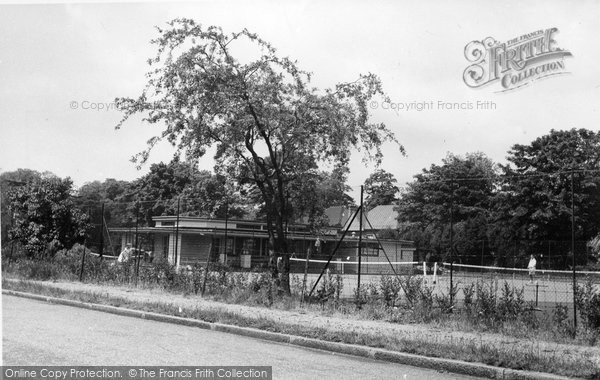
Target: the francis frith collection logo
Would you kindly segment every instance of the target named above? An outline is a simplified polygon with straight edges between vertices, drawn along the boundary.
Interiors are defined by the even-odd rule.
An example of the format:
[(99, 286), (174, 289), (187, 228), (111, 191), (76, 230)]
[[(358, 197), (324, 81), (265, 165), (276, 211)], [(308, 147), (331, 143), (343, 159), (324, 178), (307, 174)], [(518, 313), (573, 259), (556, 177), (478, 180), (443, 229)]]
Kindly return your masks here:
[(481, 41), (473, 41), (466, 45), (464, 53), (466, 58), (471, 64), (464, 70), (463, 78), (466, 85), (473, 88), (480, 87), (498, 82), (500, 86), (499, 92), (513, 90), (528, 85), (537, 80), (548, 77), (567, 73), (565, 65), (564, 58), (572, 56), (569, 51), (559, 48), (555, 38), (558, 28), (551, 28), (544, 30), (540, 30), (517, 37), (505, 42), (500, 42), (491, 37), (486, 38)]

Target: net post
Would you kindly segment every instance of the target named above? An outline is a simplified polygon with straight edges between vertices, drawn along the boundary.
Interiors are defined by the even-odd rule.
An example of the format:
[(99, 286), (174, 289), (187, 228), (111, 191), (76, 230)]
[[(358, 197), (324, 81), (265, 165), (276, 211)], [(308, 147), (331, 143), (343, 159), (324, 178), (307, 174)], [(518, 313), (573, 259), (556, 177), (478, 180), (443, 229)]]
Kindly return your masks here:
[(363, 219), (363, 213), (364, 215), (363, 209), (364, 205), (363, 204), (363, 196), (364, 186), (361, 185), (360, 200), (360, 210), (359, 229), (359, 233), (358, 256), (358, 276), (357, 291), (356, 300), (358, 309), (362, 308), (361, 307), (360, 298), (361, 273), (362, 249), (362, 241)]
[[(375, 237), (385, 256), (393, 272), (397, 278), (398, 274), (396, 270), (392, 264), (387, 253), (383, 247), (380, 240), (376, 233)], [(373, 227), (368, 217), (369, 216), (365, 216), (365, 219), (372, 230), (374, 228)], [(407, 291), (403, 284), (400, 281), (400, 285), (403, 291), (407, 294)], [(414, 254), (413, 256), (413, 263), (414, 261)]]
[(353, 216), (348, 224), (341, 237), (338, 241), (336, 246), (330, 255), (327, 262), (325, 266), (321, 272), (309, 294), (309, 298), (311, 297), (318, 284), (329, 264), (338, 249), (351, 226), (356, 216), (359, 212), (362, 207), (361, 205), (355, 212)]

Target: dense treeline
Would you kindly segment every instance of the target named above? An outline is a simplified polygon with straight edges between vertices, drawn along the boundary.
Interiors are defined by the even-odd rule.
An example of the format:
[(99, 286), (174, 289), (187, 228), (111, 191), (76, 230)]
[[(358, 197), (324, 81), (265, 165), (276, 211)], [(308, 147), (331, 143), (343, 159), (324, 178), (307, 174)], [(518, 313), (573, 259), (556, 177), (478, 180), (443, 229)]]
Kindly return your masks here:
[[(87, 242), (87, 246), (97, 250), (102, 232), (101, 225), (115, 227), (154, 226), (153, 216), (170, 215), (197, 216), (215, 218), (265, 220), (265, 209), (255, 187), (244, 183), (236, 183), (222, 175), (198, 169), (193, 165), (176, 159), (167, 164), (161, 163), (151, 165), (147, 174), (133, 181), (123, 181), (112, 179), (87, 183), (76, 190), (70, 178), (62, 179), (49, 172), (41, 173), (26, 168), (0, 174), (0, 181), (2, 192), (2, 241), (19, 243), (29, 256), (41, 257), (53, 255), (62, 248), (71, 248), (74, 244)], [(326, 223), (323, 211), (330, 206), (353, 205), (346, 182), (347, 172), (335, 170), (331, 172), (317, 171), (307, 174), (290, 185), (289, 196), (291, 208), (290, 220), (302, 219), (317, 229)]]
[[(545, 268), (567, 268), (573, 261), (571, 250), (571, 208), (575, 211), (576, 264), (591, 266), (597, 261), (598, 247), (590, 244), (600, 233), (600, 133), (583, 129), (567, 131), (552, 131), (527, 145), (514, 145), (508, 153), (506, 166), (496, 163), (482, 153), (471, 153), (464, 156), (449, 154), (441, 162), (421, 171), (400, 195), (394, 176), (382, 170), (375, 171), (365, 182), (366, 210), (382, 204), (398, 203), (399, 227), (392, 236), (415, 241), (421, 260), (451, 260), (462, 263), (522, 267), (529, 254), (535, 254)], [(70, 179), (61, 179), (51, 174), (22, 169), (0, 174), (2, 194), (2, 241), (19, 241), (30, 255), (52, 254), (77, 242), (99, 242), (102, 220), (111, 227), (153, 226), (152, 216), (179, 214), (217, 218), (265, 219), (265, 211), (256, 187), (247, 183), (238, 183), (222, 175), (197, 169), (194, 165), (176, 160), (169, 163), (152, 164), (147, 174), (134, 181), (105, 180), (88, 183), (75, 190)], [(354, 206), (346, 181), (347, 171), (315, 171), (304, 174), (288, 186), (289, 220), (307, 220), (316, 230), (326, 222), (323, 212), (329, 206)]]
[(422, 256), (433, 260), (451, 260), (463, 263), (508, 266), (523, 266), (530, 254), (535, 254), (546, 268), (567, 268), (573, 261), (571, 246), (571, 217), (574, 211), (576, 265), (587, 265), (597, 260), (598, 247), (589, 244), (600, 232), (600, 133), (582, 129), (573, 129), (566, 131), (552, 131), (526, 145), (516, 144), (509, 151), (506, 166), (495, 163), (483, 153), (472, 153), (462, 157), (450, 154), (438, 165), (434, 165), (418, 174), (401, 197), (398, 203), (400, 236), (415, 241)]

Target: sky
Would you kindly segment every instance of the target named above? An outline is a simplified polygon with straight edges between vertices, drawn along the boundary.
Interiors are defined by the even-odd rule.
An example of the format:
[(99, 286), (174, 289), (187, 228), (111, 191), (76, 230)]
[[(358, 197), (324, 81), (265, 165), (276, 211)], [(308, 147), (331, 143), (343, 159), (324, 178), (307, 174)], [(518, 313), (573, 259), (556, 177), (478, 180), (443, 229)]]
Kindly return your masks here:
[[(372, 121), (385, 122), (407, 151), (404, 157), (393, 143), (385, 145), (382, 169), (392, 172), (402, 186), (423, 169), (439, 163), (449, 153), (483, 152), (498, 163), (506, 163), (507, 152), (513, 144), (526, 144), (554, 129), (586, 128), (597, 131), (600, 102), (600, 52), (595, 41), (600, 10), (600, 1), (528, 1), (368, 1), (307, 1), (285, 2), (200, 1), (192, 3), (171, 2), (0, 4), (0, 172), (26, 168), (72, 177), (76, 186), (108, 178), (132, 180), (148, 172), (149, 164), (138, 170), (129, 158), (144, 149), (146, 140), (161, 131), (136, 119), (128, 120), (120, 130), (114, 130), (122, 116), (112, 102), (117, 97), (136, 97), (144, 89), (147, 60), (156, 53), (149, 40), (157, 36), (155, 28), (174, 18), (189, 17), (204, 25), (219, 25), (228, 33), (247, 28), (275, 46), (280, 54), (297, 60), (300, 67), (313, 73), (313, 85), (322, 88), (356, 80), (361, 73), (377, 73), (394, 107), (377, 102), (371, 105)], [(534, 31), (558, 28), (553, 36), (556, 46), (573, 54), (565, 59), (561, 75), (553, 75), (504, 93), (499, 82), (473, 89), (465, 84), (462, 74), (471, 63), (465, 57), (465, 45), (491, 37), (503, 43)], [(348, 184), (353, 186), (353, 195), (375, 167), (363, 164), (359, 153), (353, 156)], [(170, 160), (175, 149), (163, 143), (152, 154), (148, 163)], [(202, 169), (212, 169), (213, 163), (209, 156), (200, 162)], [(406, 108), (409, 103), (430, 105), (421, 111)], [(487, 110), (477, 105), (490, 105)]]

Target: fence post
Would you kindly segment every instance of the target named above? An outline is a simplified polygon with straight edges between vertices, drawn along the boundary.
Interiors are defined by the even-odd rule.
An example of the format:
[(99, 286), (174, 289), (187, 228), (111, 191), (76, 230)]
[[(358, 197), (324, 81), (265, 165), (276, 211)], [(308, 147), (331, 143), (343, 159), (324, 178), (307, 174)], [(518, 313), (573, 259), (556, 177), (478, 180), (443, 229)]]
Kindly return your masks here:
[[(454, 300), (453, 293), (453, 265), (454, 261), (452, 260), (451, 259), (450, 266), (450, 291), (449, 289), (450, 297), (450, 305), (453, 306)], [(452, 308), (449, 310), (452, 311)]]
[(356, 298), (357, 306), (360, 310), (361, 306), (360, 295), (361, 275), (362, 241), (363, 217), (363, 187), (361, 184), (360, 203), (360, 207), (359, 232), (358, 255), (358, 274), (357, 291)]
[(137, 264), (139, 260), (139, 238), (138, 234), (139, 220), (139, 202), (137, 202), (136, 205), (136, 217), (135, 236), (135, 240), (134, 251), (137, 256), (136, 257), (136, 261), (134, 261), (134, 268), (135, 280), (135, 284), (137, 287), (138, 279)]
[(312, 247), (309, 245), (308, 249), (306, 251), (306, 256), (303, 281), (302, 289), (301, 304), (305, 303), (304, 302), (307, 283), (307, 279), (309, 264), (310, 257), (312, 252)]
[(101, 209), (101, 234), (100, 239), (99, 254), (100, 260), (103, 260), (104, 240), (104, 228), (105, 230), (104, 218), (105, 204), (103, 201)]
[[(453, 265), (454, 261), (453, 246), (453, 203), (451, 204), (450, 221), (450, 287), (449, 291), (450, 295), (450, 305), (453, 305), (454, 300), (453, 293)], [(451, 307), (450, 311), (452, 312), (453, 308)]]
[(575, 247), (575, 222), (574, 199), (574, 170), (575, 169), (571, 168), (571, 226), (571, 241), (572, 263), (573, 289), (573, 313), (574, 331), (574, 335), (576, 334), (577, 326), (577, 317), (576, 294), (577, 289), (576, 274)]
[(87, 240), (84, 240), (82, 257), (80, 271), (79, 279), (81, 283), (83, 280), (84, 270), (85, 258), (86, 248), (86, 244)]
[[(202, 287), (201, 292), (201, 296), (204, 297), (209, 270), (209, 266), (212, 253), (213, 249), (213, 244), (211, 243), (209, 251), (207, 257), (206, 264), (204, 270), (204, 275)], [(212, 240), (215, 241), (214, 231), (213, 234)]]
[(180, 212), (180, 197), (178, 197), (177, 204), (177, 210), (175, 231), (174, 254), (173, 253), (174, 260), (174, 264), (177, 269), (179, 268), (178, 266), (179, 256), (178, 258), (179, 240), (179, 234)]

